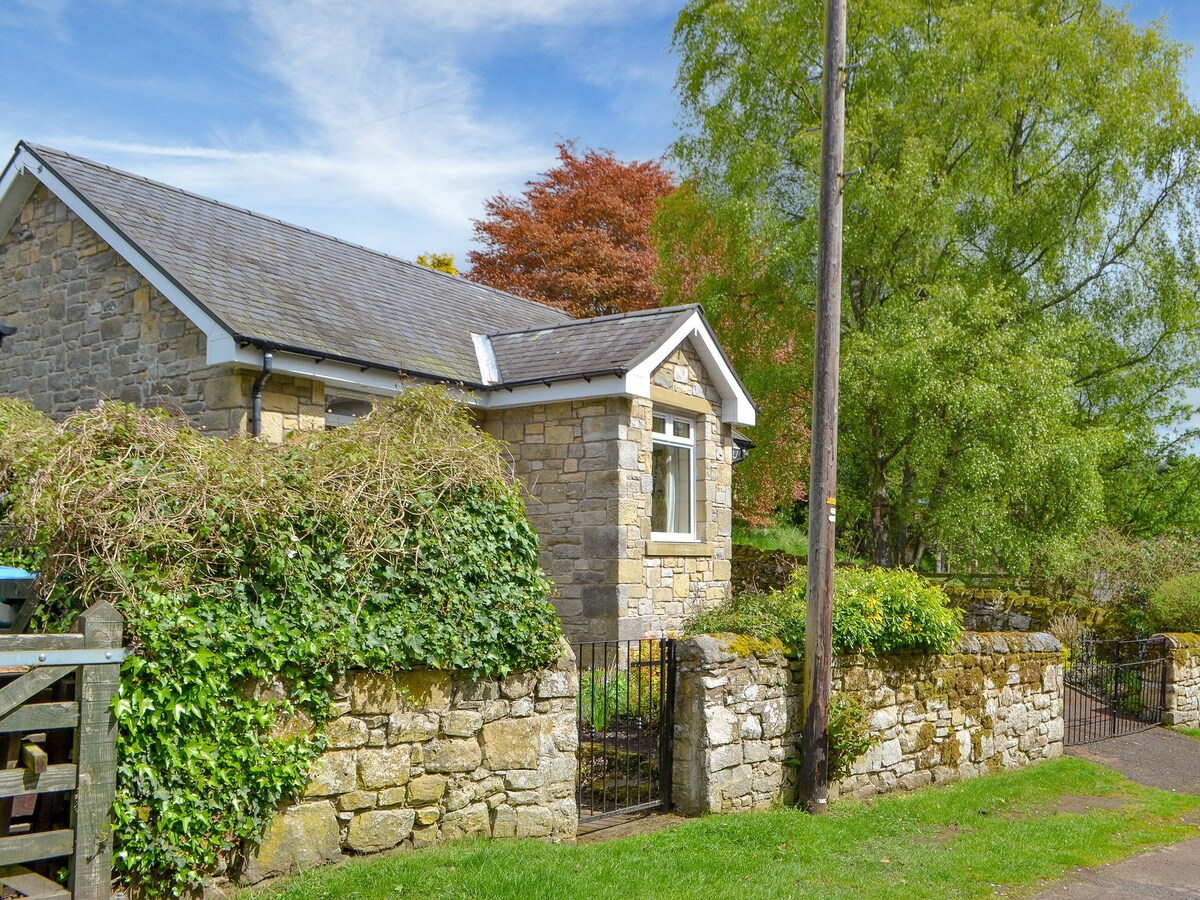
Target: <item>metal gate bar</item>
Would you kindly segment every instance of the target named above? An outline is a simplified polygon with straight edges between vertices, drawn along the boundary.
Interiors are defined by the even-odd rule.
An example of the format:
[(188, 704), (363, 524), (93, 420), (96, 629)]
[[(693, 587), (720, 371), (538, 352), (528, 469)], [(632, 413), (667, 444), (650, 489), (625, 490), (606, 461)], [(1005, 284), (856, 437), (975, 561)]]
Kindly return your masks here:
[(1166, 646), (1162, 639), (1142, 639), (1123, 641), (1100, 641), (1085, 639), (1071, 647), (1064, 678), (1064, 744), (1077, 745), (1145, 730), (1161, 724), (1166, 707)]
[(675, 641), (671, 639), (589, 642), (575, 646), (580, 686), (578, 704), (579, 751), (576, 783), (580, 822), (610, 815), (670, 806), (673, 717), (675, 685)]

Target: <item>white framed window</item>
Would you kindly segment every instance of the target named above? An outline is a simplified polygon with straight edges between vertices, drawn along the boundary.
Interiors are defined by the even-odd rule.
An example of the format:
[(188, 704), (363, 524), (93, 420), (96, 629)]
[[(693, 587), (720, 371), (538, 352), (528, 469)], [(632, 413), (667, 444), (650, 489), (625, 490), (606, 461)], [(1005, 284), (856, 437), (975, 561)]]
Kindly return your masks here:
[(658, 411), (652, 413), (652, 472), (651, 523), (652, 539), (670, 541), (696, 541), (695, 453), (695, 419)]
[(325, 426), (327, 431), (350, 425), (357, 419), (367, 414), (372, 410), (373, 404), (369, 401), (359, 399), (342, 397), (328, 397), (326, 404)]

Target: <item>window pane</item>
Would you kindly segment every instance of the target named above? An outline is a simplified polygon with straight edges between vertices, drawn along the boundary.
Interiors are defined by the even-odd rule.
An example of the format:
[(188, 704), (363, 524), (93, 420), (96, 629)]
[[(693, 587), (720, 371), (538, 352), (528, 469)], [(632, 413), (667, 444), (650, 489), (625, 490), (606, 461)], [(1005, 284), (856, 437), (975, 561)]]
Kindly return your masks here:
[(675, 420), (673, 423), (673, 432), (675, 437), (684, 438), (691, 438), (691, 422)]
[(652, 429), (653, 433), (666, 434), (666, 421), (664, 417), (660, 416), (654, 416), (652, 422)]
[(691, 534), (692, 485), (690, 475), (691, 448), (660, 445), (655, 444), (652, 453), (653, 484), (651, 510), (651, 531), (668, 533)]

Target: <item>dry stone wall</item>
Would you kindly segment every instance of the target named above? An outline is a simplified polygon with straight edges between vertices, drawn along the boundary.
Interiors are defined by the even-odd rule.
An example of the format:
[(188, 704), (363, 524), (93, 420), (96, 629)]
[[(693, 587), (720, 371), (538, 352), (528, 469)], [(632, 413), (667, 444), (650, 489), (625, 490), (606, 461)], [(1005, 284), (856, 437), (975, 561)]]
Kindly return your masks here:
[(1026, 765), (1062, 755), (1064, 730), (1062, 714), (1063, 672), (1061, 644), (1047, 633), (966, 633), (956, 654), (912, 654), (875, 660), (859, 656), (839, 659), (834, 673), (834, 691), (857, 699), (870, 713), (869, 728), (877, 740), (870, 750), (853, 764), (850, 775), (840, 781), (830, 796), (869, 796), (898, 788), (907, 790)]
[(319, 761), (301, 800), (279, 813), (259, 847), (240, 864), (238, 881), (251, 883), (355, 855), (406, 847), (426, 846), (466, 836), (574, 839), (578, 818), (574, 789), (578, 741), (576, 721), (577, 674), (569, 649), (555, 667), (541, 671), (475, 681), (441, 672), (416, 672), (396, 674), (348, 673), (334, 688), (335, 717), (327, 727), (328, 748)]
[(1073, 616), (1086, 630), (1094, 632), (1102, 630), (1106, 619), (1105, 607), (1085, 606), (1067, 601), (1009, 591), (981, 588), (946, 586), (943, 589), (952, 605), (964, 611), (963, 625), (969, 630), (983, 632), (1038, 632), (1048, 630), (1058, 616)]
[(802, 676), (795, 661), (778, 652), (736, 652), (740, 639), (705, 635), (681, 641), (677, 647), (677, 665), (672, 798), (678, 811), (685, 815), (762, 809), (794, 795), (795, 769), (789, 765), (798, 755), (799, 724), (802, 720)]
[[(869, 714), (871, 749), (853, 763), (850, 774), (831, 786), (830, 797), (866, 797), (899, 789), (907, 790), (1022, 766), (1062, 754), (1062, 647), (1049, 634), (967, 634), (955, 654), (909, 654), (875, 658), (848, 655), (835, 661), (833, 693), (856, 700)], [(684, 641), (679, 645), (673, 795), (679, 809), (688, 814), (743, 811), (795, 800), (794, 761), (798, 758), (802, 728), (802, 671), (797, 661), (734, 636), (704, 636)]]
[(1175, 727), (1200, 728), (1200, 636), (1192, 634), (1168, 634), (1163, 636), (1167, 641), (1166, 704), (1163, 724)]

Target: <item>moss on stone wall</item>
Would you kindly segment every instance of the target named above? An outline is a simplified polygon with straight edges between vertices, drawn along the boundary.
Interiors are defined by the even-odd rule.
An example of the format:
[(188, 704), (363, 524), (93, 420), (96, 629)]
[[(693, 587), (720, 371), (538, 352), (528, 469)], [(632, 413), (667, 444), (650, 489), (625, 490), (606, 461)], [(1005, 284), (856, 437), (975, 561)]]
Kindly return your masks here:
[(958, 740), (952, 735), (946, 738), (940, 746), (939, 757), (940, 764), (952, 768), (957, 768), (961, 761), (961, 749)]
[(941, 586), (952, 606), (963, 610), (968, 628), (1008, 631), (1043, 631), (1049, 628), (1054, 619), (1063, 615), (1074, 615), (1087, 630), (1103, 633), (1108, 619), (1108, 609), (1075, 601), (1063, 601), (1016, 592), (948, 585)]
[(1189, 633), (1164, 633), (1164, 636), (1168, 638), (1176, 647), (1200, 650), (1200, 635)]
[(729, 651), (740, 657), (754, 657), (761, 658), (785, 656), (788, 649), (782, 641), (773, 638), (764, 640), (745, 635), (728, 634), (724, 636), (725, 645)]

